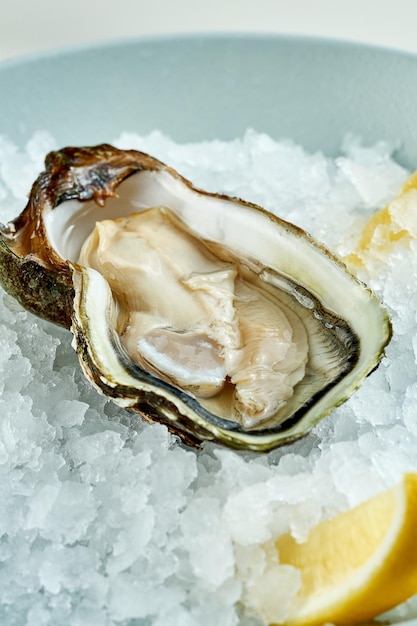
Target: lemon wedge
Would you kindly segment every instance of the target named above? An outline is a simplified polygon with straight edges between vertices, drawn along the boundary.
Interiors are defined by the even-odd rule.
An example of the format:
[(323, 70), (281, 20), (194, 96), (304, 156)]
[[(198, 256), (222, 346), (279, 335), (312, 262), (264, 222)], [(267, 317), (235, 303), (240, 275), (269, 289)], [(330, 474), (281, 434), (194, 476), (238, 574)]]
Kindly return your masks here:
[(288, 616), (285, 623), (292, 626), (313, 626), (327, 623), (340, 624), (363, 623), (392, 608), (417, 593), (417, 474), (405, 474), (401, 483), (354, 508), (316, 526), (311, 530), (305, 543), (299, 544), (289, 535), (282, 536), (275, 544), (279, 554), (279, 563), (299, 568), (301, 572), (301, 585), (289, 609)]
[(417, 238), (417, 172), (414, 172), (404, 183), (399, 193), (389, 204), (372, 215), (360, 234), (358, 242), (354, 250), (349, 254), (344, 259), (348, 266), (359, 267), (367, 266), (370, 259), (382, 261), (393, 252), (397, 244), (407, 245), (411, 239)]

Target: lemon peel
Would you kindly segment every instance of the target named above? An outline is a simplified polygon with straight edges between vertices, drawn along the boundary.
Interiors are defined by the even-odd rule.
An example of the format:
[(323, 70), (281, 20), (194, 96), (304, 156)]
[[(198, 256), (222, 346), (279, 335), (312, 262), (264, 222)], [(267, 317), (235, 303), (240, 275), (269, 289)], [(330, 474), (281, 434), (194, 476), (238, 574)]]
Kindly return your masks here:
[(285, 623), (289, 626), (318, 626), (326, 623), (341, 624), (362, 624), (403, 602), (417, 592), (417, 473), (408, 473), (399, 484), (352, 509), (320, 523), (311, 530), (305, 542), (298, 544), (291, 535), (282, 535), (275, 544), (279, 557), (279, 564), (298, 568), (301, 573), (301, 585), (289, 609)]
[(358, 243), (352, 252), (344, 257), (344, 261), (348, 266), (357, 267), (366, 267), (370, 259), (383, 261), (392, 253), (398, 244), (408, 246), (410, 239), (417, 239), (417, 172), (414, 172), (403, 184), (398, 195), (386, 206), (373, 214), (361, 232)]

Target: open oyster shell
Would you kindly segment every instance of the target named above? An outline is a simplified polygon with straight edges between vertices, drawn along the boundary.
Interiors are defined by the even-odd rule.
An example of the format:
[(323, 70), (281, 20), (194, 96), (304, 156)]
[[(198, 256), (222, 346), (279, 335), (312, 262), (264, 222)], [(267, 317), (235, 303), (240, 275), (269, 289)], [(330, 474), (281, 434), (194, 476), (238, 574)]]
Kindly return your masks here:
[(68, 148), (47, 155), (46, 167), (33, 186), (27, 206), (20, 216), (0, 230), (0, 279), (4, 287), (34, 314), (72, 329), (75, 345), (84, 372), (96, 387), (120, 405), (134, 409), (149, 421), (160, 421), (191, 444), (210, 439), (231, 447), (265, 451), (304, 435), (335, 407), (348, 398), (378, 363), (392, 332), (387, 314), (374, 294), (348, 272), (343, 264), (302, 230), (272, 215), (256, 205), (241, 200), (198, 190), (173, 170), (146, 154), (103, 145), (91, 148)]

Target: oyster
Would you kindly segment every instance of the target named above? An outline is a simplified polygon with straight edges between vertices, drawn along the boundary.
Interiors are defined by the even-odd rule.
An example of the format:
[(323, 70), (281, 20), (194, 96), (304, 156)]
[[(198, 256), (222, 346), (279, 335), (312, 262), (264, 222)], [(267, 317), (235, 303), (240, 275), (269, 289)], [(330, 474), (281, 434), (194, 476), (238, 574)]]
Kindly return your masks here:
[(67, 148), (47, 155), (46, 167), (33, 186), (27, 206), (20, 216), (0, 230), (0, 279), (4, 287), (33, 313), (72, 329), (75, 347), (84, 371), (96, 388), (119, 404), (139, 412), (147, 421), (160, 421), (191, 444), (211, 439), (231, 447), (265, 451), (304, 435), (331, 410), (349, 397), (378, 363), (391, 334), (389, 318), (374, 293), (352, 276), (338, 259), (299, 228), (272, 215), (256, 205), (241, 200), (198, 190), (173, 170), (148, 155), (103, 145), (90, 148)]

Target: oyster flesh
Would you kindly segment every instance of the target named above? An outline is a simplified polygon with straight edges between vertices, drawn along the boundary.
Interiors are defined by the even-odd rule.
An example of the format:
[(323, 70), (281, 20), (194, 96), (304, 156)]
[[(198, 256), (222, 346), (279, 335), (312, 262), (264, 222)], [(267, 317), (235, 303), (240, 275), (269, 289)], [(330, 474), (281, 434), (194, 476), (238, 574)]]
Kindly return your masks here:
[(75, 347), (86, 375), (98, 389), (120, 405), (138, 411), (147, 421), (160, 421), (191, 444), (210, 439), (231, 447), (265, 451), (304, 435), (331, 410), (349, 397), (378, 363), (391, 334), (390, 319), (375, 295), (348, 272), (342, 263), (301, 229), (272, 215), (256, 205), (238, 199), (199, 190), (173, 170), (145, 153), (119, 150), (106, 144), (90, 148), (67, 148), (47, 155), (45, 171), (35, 181), (26, 207), (20, 216), (0, 230), (0, 279), (4, 287), (33, 313), (72, 329)]

